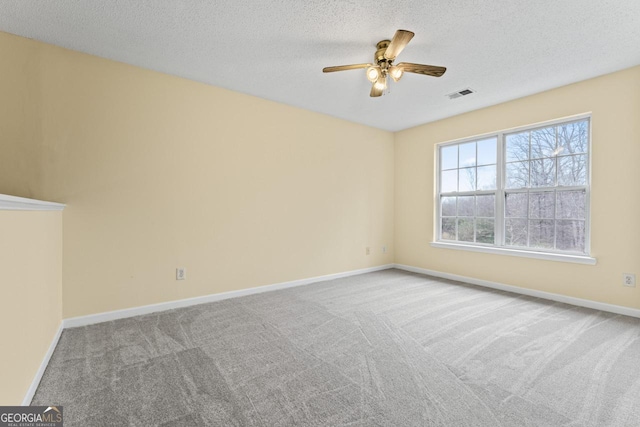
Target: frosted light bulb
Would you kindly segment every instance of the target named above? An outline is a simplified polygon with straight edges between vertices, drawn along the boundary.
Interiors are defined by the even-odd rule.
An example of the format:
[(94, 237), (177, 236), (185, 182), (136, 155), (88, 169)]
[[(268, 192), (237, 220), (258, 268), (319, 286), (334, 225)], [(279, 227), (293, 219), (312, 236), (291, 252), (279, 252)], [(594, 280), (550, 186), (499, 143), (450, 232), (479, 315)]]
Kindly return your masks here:
[(400, 79), (403, 75), (404, 72), (403, 69), (394, 65), (395, 66), (390, 67), (389, 70), (389, 74), (392, 78), (396, 82), (400, 80)]
[(382, 90), (386, 89), (387, 85), (386, 81), (386, 77), (382, 76), (374, 83), (375, 88), (379, 90)]
[(378, 67), (376, 67), (372, 66), (367, 69), (366, 73), (367, 77), (370, 82), (375, 82), (379, 79), (380, 75), (380, 71)]

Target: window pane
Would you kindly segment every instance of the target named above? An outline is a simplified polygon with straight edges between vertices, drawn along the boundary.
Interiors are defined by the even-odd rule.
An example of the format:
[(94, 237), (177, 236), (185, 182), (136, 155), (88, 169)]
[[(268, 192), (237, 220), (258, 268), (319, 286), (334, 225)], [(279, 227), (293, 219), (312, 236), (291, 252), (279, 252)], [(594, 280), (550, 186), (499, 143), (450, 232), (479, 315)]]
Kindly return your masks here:
[(457, 186), (458, 170), (452, 170), (450, 171), (443, 171), (441, 181), (441, 193), (456, 192), (457, 190)]
[(456, 225), (456, 218), (442, 218), (442, 225), (441, 238), (445, 240), (456, 240), (456, 231), (455, 233)]
[(476, 197), (476, 216), (481, 217), (495, 217), (495, 195), (480, 195)]
[(531, 187), (548, 187), (555, 186), (555, 159), (543, 159), (539, 160), (531, 160)]
[(588, 149), (588, 121), (583, 121), (559, 126), (557, 127), (558, 133), (559, 155), (566, 155), (580, 153), (586, 153)]
[(584, 191), (561, 191), (557, 193), (557, 211), (556, 218), (581, 219), (585, 219), (586, 204), (586, 195)]
[(535, 193), (531, 192), (530, 195), (530, 218), (549, 219), (554, 219), (554, 212), (555, 196), (553, 192), (549, 192)]
[(505, 212), (505, 217), (514, 217), (527, 218), (528, 206), (528, 193), (506, 193)]
[(476, 242), (480, 243), (493, 244), (495, 232), (494, 231), (494, 219), (476, 219)]
[(476, 187), (476, 171), (474, 167), (468, 168), (459, 169), (459, 191), (475, 191)]
[(462, 196), (458, 198), (458, 209), (457, 216), (468, 216), (470, 217), (475, 215), (475, 196)]
[(505, 219), (505, 241), (506, 245), (511, 246), (527, 246), (527, 219)]
[(458, 167), (457, 161), (458, 159), (458, 145), (452, 145), (446, 146), (441, 148), (441, 169), (443, 170), (450, 169), (454, 169)]
[(547, 248), (554, 248), (554, 220), (530, 220), (529, 224), (530, 240), (529, 247)]
[(537, 158), (550, 157), (554, 155), (556, 148), (555, 126), (547, 128), (539, 129), (531, 132), (531, 158)]
[(442, 197), (441, 214), (443, 216), (456, 216), (456, 198), (454, 197)]
[(477, 190), (492, 190), (496, 189), (496, 165), (490, 166), (483, 166), (477, 168)]
[(506, 155), (505, 157), (507, 162), (516, 161), (520, 160), (521, 161), (529, 159), (529, 131), (517, 134), (506, 135)]
[(586, 177), (587, 163), (587, 159), (586, 155), (576, 155), (574, 156), (566, 156), (558, 157), (559, 168), (558, 173), (558, 185), (569, 186), (586, 185), (587, 181)]
[(490, 139), (482, 140), (477, 142), (477, 164), (482, 165), (497, 164), (497, 138), (492, 138)]
[(513, 163), (508, 163), (506, 166), (506, 188), (523, 188), (527, 187), (529, 178), (529, 162), (517, 162)]
[(585, 221), (558, 220), (557, 223), (557, 239), (556, 244), (558, 249), (570, 251), (576, 251), (584, 253), (585, 249)]
[(476, 145), (475, 141), (470, 143), (460, 144), (459, 147), (459, 168), (473, 166), (476, 164)]
[(473, 218), (458, 218), (458, 240), (461, 241), (474, 242), (474, 222)]

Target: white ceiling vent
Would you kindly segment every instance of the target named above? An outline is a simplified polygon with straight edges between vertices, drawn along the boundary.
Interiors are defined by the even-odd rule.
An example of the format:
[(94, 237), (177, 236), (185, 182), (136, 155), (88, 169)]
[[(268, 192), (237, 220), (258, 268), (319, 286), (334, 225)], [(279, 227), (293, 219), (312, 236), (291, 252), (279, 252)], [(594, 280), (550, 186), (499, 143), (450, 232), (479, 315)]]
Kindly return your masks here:
[(460, 97), (469, 95), (473, 93), (475, 93), (475, 91), (469, 88), (467, 88), (462, 90), (446, 95), (449, 99), (455, 99)]

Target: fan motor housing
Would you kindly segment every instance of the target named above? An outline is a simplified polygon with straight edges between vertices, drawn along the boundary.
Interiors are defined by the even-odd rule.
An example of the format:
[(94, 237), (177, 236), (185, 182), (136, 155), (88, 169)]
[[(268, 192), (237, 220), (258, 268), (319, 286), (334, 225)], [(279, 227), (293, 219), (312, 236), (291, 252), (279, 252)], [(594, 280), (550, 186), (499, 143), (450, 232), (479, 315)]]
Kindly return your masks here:
[(390, 40), (383, 40), (379, 42), (378, 42), (376, 46), (377, 48), (376, 52), (374, 56), (374, 61), (375, 63), (380, 65), (381, 62), (386, 62), (388, 61), (384, 56), (385, 53), (387, 48), (391, 42)]

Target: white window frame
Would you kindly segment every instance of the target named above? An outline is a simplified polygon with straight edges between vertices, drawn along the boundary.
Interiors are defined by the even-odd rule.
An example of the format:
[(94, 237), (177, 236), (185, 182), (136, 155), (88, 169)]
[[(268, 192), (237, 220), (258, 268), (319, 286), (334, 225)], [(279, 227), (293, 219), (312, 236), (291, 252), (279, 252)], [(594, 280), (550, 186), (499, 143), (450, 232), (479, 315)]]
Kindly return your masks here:
[[(431, 243), (432, 247), (471, 251), (567, 262), (595, 265), (597, 260), (591, 256), (590, 227), (591, 223), (590, 219), (591, 207), (590, 199), (591, 181), (592, 137), (592, 120), (591, 112), (499, 131), (435, 144), (435, 193), (434, 200), (435, 204), (434, 239)], [(441, 210), (441, 173), (440, 169), (441, 161), (441, 148), (450, 145), (456, 145), (494, 137), (497, 137), (497, 168), (495, 198), (495, 219), (494, 244), (441, 240), (442, 225)], [(504, 178), (506, 171), (505, 153), (506, 147), (506, 135), (584, 120), (588, 120), (588, 126), (587, 181), (585, 186), (568, 187), (551, 187), (518, 189), (504, 189)], [(505, 201), (506, 193), (547, 191), (551, 188), (555, 192), (557, 188), (564, 190), (578, 189), (585, 191), (585, 253), (580, 253), (550, 249), (505, 246), (504, 232), (505, 218)], [(559, 172), (556, 166), (556, 174)]]

